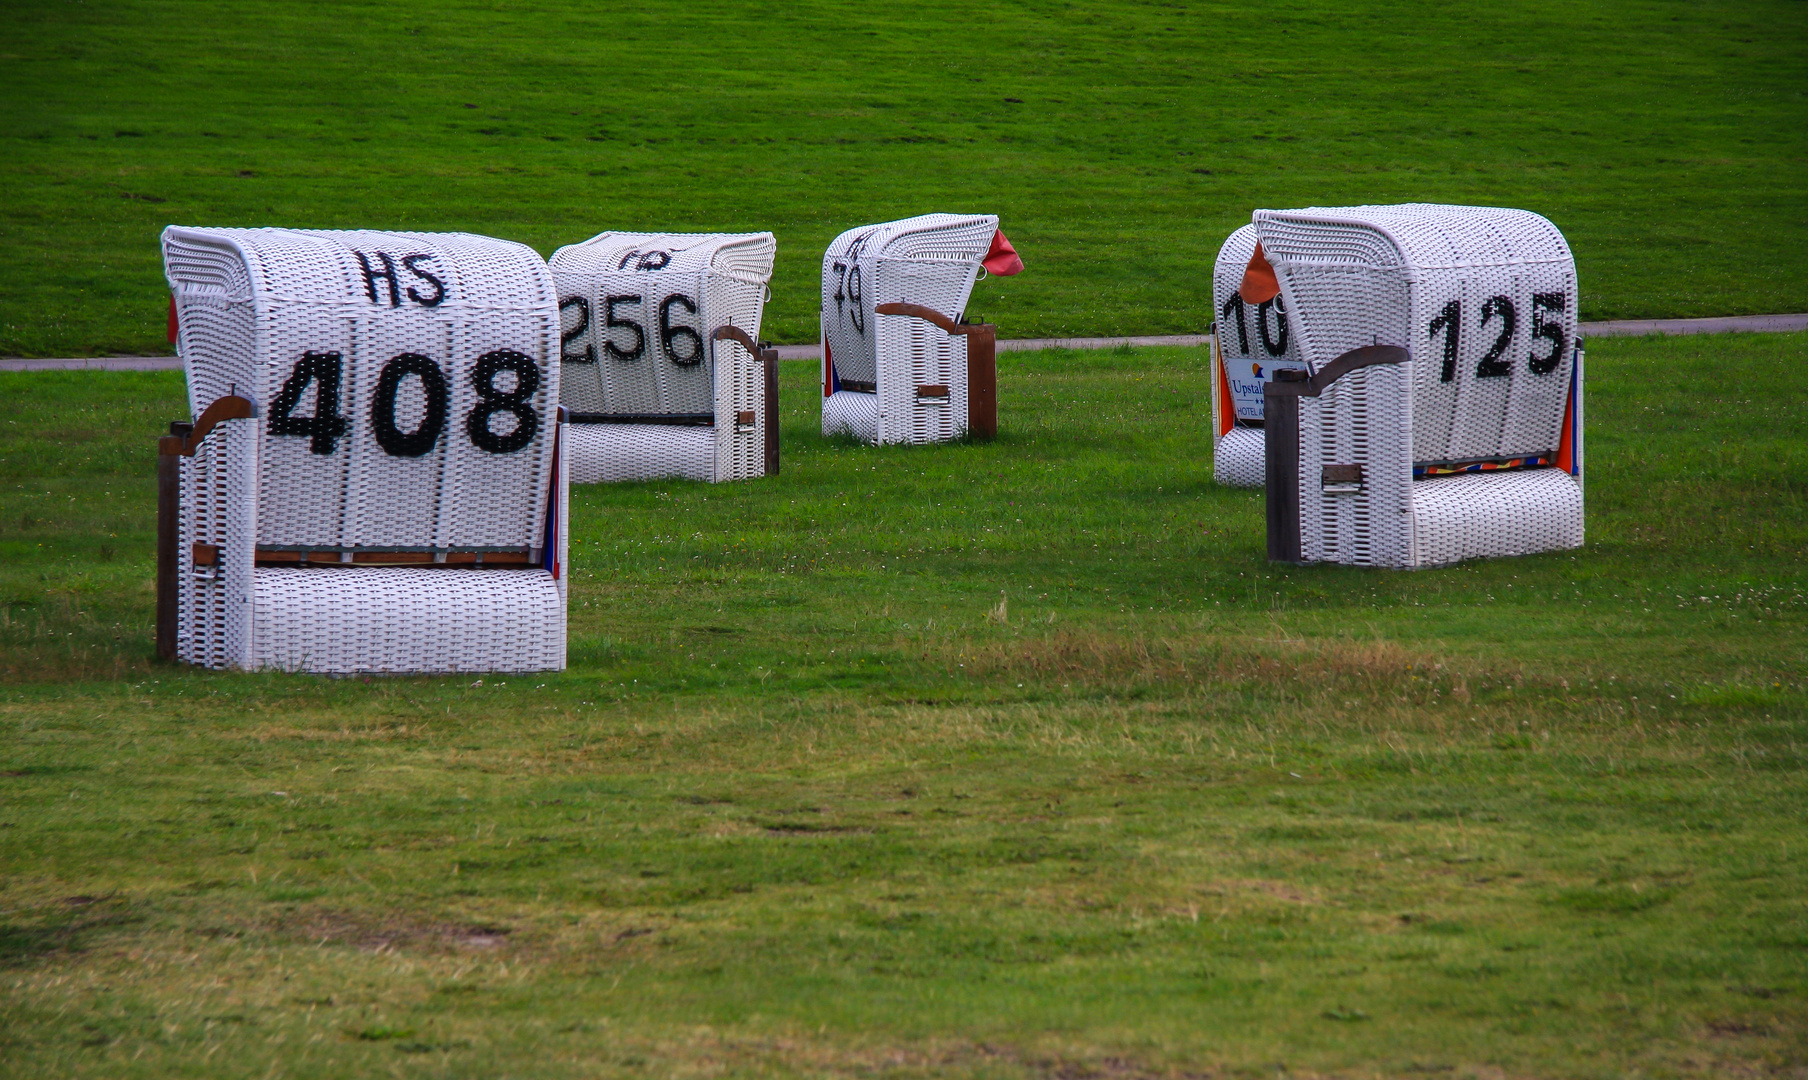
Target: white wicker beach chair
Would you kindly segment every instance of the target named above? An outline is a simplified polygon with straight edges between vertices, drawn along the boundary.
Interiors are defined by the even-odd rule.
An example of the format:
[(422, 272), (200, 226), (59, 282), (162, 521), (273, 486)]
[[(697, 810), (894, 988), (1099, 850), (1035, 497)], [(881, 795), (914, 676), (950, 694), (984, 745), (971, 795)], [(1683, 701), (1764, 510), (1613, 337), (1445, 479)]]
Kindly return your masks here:
[(951, 440), (970, 432), (985, 438), (996, 434), (995, 328), (962, 322), (969, 294), (998, 233), (997, 217), (932, 214), (850, 230), (837, 238), (825, 252), (822, 284), (822, 324), (824, 387), (823, 434), (845, 433), (872, 444), (923, 443)]
[[(575, 483), (683, 478), (719, 482), (760, 476), (778, 472), (777, 356), (757, 343), (777, 245), (772, 234), (666, 234), (609, 232), (556, 251), (549, 263), (559, 287), (562, 322), (562, 398), (573, 423), (568, 465)], [(716, 336), (725, 327), (740, 332)]]
[[(1576, 328), (1577, 288), (1573, 257), (1559, 230), (1538, 214), (1510, 209), (1416, 204), (1255, 212), (1254, 223), (1265, 259), (1250, 266), (1244, 300), (1279, 288), (1310, 375), (1290, 371), (1265, 387), (1271, 558), (1407, 568), (1575, 547), (1583, 543), (1582, 351)], [(1260, 281), (1266, 266), (1274, 277), (1265, 289)]]
[(557, 420), (559, 314), (552, 276), (531, 248), (475, 235), (170, 227), (162, 234), (166, 274), (173, 293), (192, 416), (160, 442), (158, 652), (203, 667), (351, 673), (542, 671), (566, 666), (566, 481), (560, 460), (564, 427)]
[(1221, 485), (1259, 489), (1265, 482), (1263, 440), (1263, 387), (1279, 369), (1305, 369), (1299, 353), (1298, 338), (1289, 325), (1283, 297), (1278, 295), (1258, 303), (1247, 303), (1238, 291), (1257, 245), (1255, 226), (1245, 225), (1231, 234), (1219, 251), (1213, 274), (1214, 322), (1212, 336), (1214, 479)]

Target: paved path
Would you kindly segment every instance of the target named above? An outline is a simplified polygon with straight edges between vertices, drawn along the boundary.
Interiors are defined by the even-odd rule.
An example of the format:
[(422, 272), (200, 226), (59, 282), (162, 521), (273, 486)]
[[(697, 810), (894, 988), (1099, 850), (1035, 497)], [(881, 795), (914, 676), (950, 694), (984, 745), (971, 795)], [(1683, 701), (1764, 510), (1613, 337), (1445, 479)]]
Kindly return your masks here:
[[(1736, 332), (1780, 332), (1808, 330), (1808, 314), (1792, 314), (1691, 319), (1612, 321), (1580, 324), (1583, 338), (1654, 334), (1677, 335)], [(0, 358), (0, 370), (101, 370), (124, 371), (181, 370), (181, 361), (174, 356), (52, 359)], [(1206, 343), (1205, 335), (1166, 335), (1156, 336), (1033, 339), (1010, 339), (998, 341), (998, 351), (1005, 352), (1052, 348), (1099, 349), (1121, 346), (1198, 346)], [(778, 346), (780, 360), (817, 360), (820, 356), (820, 345)]]

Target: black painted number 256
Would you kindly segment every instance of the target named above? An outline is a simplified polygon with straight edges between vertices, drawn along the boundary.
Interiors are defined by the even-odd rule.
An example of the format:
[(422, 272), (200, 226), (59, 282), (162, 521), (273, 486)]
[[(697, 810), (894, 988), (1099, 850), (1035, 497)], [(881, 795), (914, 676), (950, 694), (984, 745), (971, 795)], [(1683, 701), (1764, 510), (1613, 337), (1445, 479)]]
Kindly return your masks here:
[[(387, 454), (399, 457), (420, 457), (435, 449), (449, 419), (451, 384), (437, 363), (418, 353), (401, 353), (389, 360), (380, 372), (370, 411), (371, 433)], [(481, 355), (469, 375), (479, 399), (465, 418), (465, 432), (475, 447), (493, 454), (513, 453), (527, 446), (537, 434), (540, 419), (528, 401), (541, 383), (538, 366), (529, 355), (504, 348)], [(298, 361), (271, 405), (268, 430), (272, 435), (310, 438), (310, 452), (325, 456), (335, 452), (338, 440), (347, 434), (350, 422), (339, 413), (344, 360), (338, 352), (309, 352)], [(426, 402), (425, 413), (413, 431), (403, 431), (395, 421), (397, 398), (404, 380), (411, 375), (419, 379)], [(499, 435), (490, 429), (490, 418), (505, 411), (517, 419), (513, 431)], [(315, 392), (312, 416), (293, 415), (311, 385)], [(495, 382), (505, 370), (515, 375), (514, 388), (504, 391)]]

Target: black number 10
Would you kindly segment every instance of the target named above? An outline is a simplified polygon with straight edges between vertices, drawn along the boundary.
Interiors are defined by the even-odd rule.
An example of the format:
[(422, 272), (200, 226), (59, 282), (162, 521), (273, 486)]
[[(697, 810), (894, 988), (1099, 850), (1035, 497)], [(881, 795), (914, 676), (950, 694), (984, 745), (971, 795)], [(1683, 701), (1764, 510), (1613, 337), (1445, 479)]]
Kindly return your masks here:
[[(1258, 304), (1255, 314), (1259, 337), (1264, 350), (1271, 356), (1278, 357), (1286, 353), (1288, 342), (1288, 326), (1285, 307), (1279, 295)], [(1227, 321), (1234, 317), (1241, 353), (1247, 356), (1251, 353), (1246, 314), (1246, 304), (1240, 293), (1234, 291), (1220, 311)], [(1272, 309), (1278, 328), (1274, 336), (1269, 333), (1269, 313)]]

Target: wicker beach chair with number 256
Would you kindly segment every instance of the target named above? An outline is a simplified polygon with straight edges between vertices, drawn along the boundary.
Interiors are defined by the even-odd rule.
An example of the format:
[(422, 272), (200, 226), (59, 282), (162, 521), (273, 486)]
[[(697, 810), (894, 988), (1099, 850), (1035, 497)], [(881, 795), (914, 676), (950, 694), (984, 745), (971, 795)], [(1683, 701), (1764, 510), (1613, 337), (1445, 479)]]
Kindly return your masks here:
[(562, 400), (573, 426), (568, 459), (574, 483), (684, 478), (721, 483), (778, 472), (777, 353), (758, 341), (776, 249), (773, 234), (662, 234), (610, 232), (558, 250), (549, 262), (559, 288), (562, 318)]
[(559, 311), (552, 278), (540, 256), (525, 246), (473, 235), (170, 227), (162, 236), (166, 274), (173, 292), (173, 329), (185, 364), (192, 421), (177, 423), (160, 443), (158, 648), (166, 656), (208, 668), (275, 669), (333, 673), (536, 671), (563, 669), (566, 651), (566, 491), (557, 408)]
[[(1289, 562), (1321, 561), (1404, 568), (1578, 547), (1583, 543), (1583, 354), (1577, 331), (1577, 282), (1571, 250), (1554, 224), (1532, 212), (1499, 208), (1416, 204), (1255, 212), (1255, 246), (1238, 292), (1246, 306), (1283, 300), (1307, 370), (1280, 370), (1263, 387), (1269, 558)], [(1235, 332), (1220, 324), (1220, 341)]]
[(823, 401), (822, 428), (825, 435), (847, 434), (871, 444), (930, 443), (972, 435), (990, 439), (997, 430), (995, 327), (964, 322), (963, 314), (979, 271), (1005, 277), (1022, 271), (1022, 262), (998, 228), (997, 217), (932, 214), (850, 230), (837, 238), (825, 252), (822, 281)]

